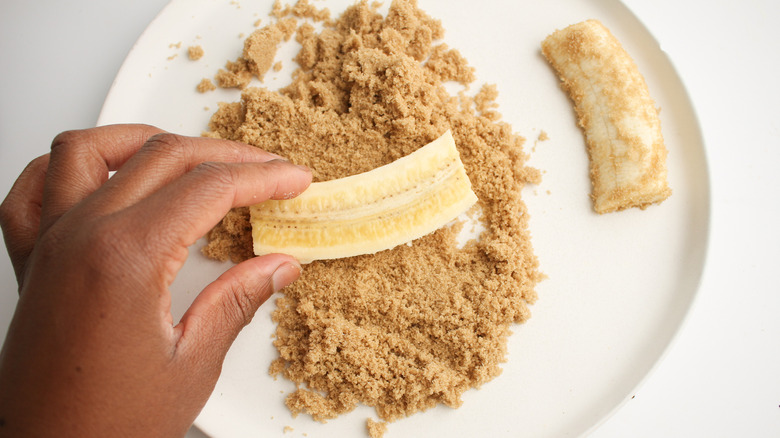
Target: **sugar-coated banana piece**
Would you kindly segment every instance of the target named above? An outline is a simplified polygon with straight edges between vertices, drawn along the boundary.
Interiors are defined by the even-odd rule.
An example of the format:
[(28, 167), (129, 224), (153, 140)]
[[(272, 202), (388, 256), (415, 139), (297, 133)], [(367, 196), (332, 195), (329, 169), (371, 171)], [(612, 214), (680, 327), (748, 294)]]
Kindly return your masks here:
[(591, 196), (595, 212), (604, 213), (635, 207), (643, 209), (652, 204), (661, 202), (670, 196), (672, 190), (668, 187), (666, 161), (667, 151), (663, 140), (658, 112), (644, 79), (633, 60), (610, 31), (597, 20), (588, 20), (554, 32), (542, 42), (542, 52), (561, 78), (563, 87), (573, 100), (576, 113), (585, 136), (590, 160), (590, 174), (593, 187)]

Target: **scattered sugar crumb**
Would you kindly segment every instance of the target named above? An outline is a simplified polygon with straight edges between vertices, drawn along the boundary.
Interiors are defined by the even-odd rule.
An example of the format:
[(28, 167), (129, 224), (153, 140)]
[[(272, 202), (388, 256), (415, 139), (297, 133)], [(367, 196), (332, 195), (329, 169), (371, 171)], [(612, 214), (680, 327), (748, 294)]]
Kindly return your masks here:
[(196, 88), (198, 92), (203, 93), (210, 91), (212, 91), (216, 89), (216, 87), (212, 81), (207, 78), (203, 78), (197, 86)]
[(173, 43), (169, 44), (169, 48), (181, 48), (182, 44), (182, 42), (180, 41), (176, 43)]
[(247, 67), (246, 60), (242, 58), (238, 58), (235, 62), (229, 61), (226, 62), (224, 69), (220, 69), (214, 77), (217, 85), (222, 88), (238, 88), (242, 89), (248, 85), (252, 78), (252, 74)]
[(168, 61), (170, 61), (174, 59), (178, 56), (178, 54), (174, 54), (168, 57), (167, 58)]
[(309, 18), (316, 22), (329, 21), (330, 17), (330, 12), (328, 8), (318, 9), (307, 0), (299, 0), (292, 6), (288, 5), (284, 5), (278, 0), (274, 2), (271, 16), (280, 19), (291, 15), (300, 18)]
[(270, 15), (276, 18), (282, 18), (290, 14), (292, 8), (288, 5), (282, 5), (281, 0), (275, 0), (273, 4), (272, 11)]
[(549, 140), (549, 137), (545, 130), (541, 130), (539, 134), (532, 147), (532, 153), (535, 153), (538, 143), (543, 142)]
[(201, 59), (204, 55), (204, 49), (199, 45), (195, 46), (190, 46), (188, 49), (188, 55), (189, 59), (195, 61)]
[(256, 20), (253, 24), (254, 27), (259, 27), (262, 22), (262, 19), (257, 19), (259, 20)]
[(283, 433), (287, 433), (295, 431), (294, 430), (294, 428), (288, 425), (283, 428)]
[(236, 88), (243, 89), (249, 85), (253, 76), (258, 78), (262, 82), (267, 71), (271, 69), (274, 63), (274, 58), (279, 45), (284, 41), (288, 41), (295, 32), (297, 25), (295, 18), (286, 18), (256, 30), (245, 39), (242, 55), (235, 61), (228, 61), (223, 69), (219, 70), (215, 76), (216, 84), (222, 88)]
[(367, 418), (366, 427), (370, 438), (382, 438), (386, 432), (388, 426), (386, 422), (377, 422), (371, 418)]
[(273, 65), (272, 70), (275, 72), (279, 72), (281, 69), (282, 71), (282, 63), (280, 60)]

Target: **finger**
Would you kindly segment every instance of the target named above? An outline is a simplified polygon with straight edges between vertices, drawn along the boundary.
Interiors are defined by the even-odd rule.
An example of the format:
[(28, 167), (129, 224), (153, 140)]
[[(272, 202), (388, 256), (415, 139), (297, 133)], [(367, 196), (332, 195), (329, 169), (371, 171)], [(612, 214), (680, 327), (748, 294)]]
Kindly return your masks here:
[(0, 206), (0, 225), (8, 252), (13, 265), (20, 290), (22, 286), (22, 280), (26, 262), (35, 244), (39, 230), (43, 189), (49, 160), (49, 153), (37, 158), (28, 164), (12, 187), (7, 196)]
[[(190, 172), (125, 211), (130, 219), (141, 222), (133, 228), (144, 231), (143, 239), (150, 245), (149, 254), (169, 254), (174, 250), (187, 247), (203, 236), (220, 221), (231, 208), (251, 205), (271, 199), (287, 199), (296, 196), (309, 186), (312, 175), (308, 169), (283, 160), (273, 160), (263, 163), (202, 163)], [(171, 260), (158, 261), (167, 266)], [(165, 251), (158, 250), (165, 247)]]
[(102, 204), (99, 208), (102, 213), (109, 213), (131, 205), (148, 196), (205, 161), (228, 162), (266, 162), (280, 157), (252, 146), (227, 140), (182, 136), (169, 133), (162, 133), (150, 137), (143, 146), (102, 188), (95, 202)]
[(177, 350), (196, 354), (200, 357), (208, 357), (215, 363), (220, 363), (241, 329), (251, 321), (257, 310), (271, 295), (294, 281), (300, 275), (301, 267), (292, 257), (280, 254), (272, 254), (264, 256), (252, 258), (228, 270), (201, 292), (184, 315), (175, 330), (178, 336)]
[(121, 167), (146, 141), (149, 137), (163, 131), (154, 127), (143, 125), (112, 125), (88, 129), (62, 132), (54, 139), (51, 148), (51, 156), (42, 201), (41, 227), (44, 231), (63, 214), (96, 190), (108, 179), (108, 173)]

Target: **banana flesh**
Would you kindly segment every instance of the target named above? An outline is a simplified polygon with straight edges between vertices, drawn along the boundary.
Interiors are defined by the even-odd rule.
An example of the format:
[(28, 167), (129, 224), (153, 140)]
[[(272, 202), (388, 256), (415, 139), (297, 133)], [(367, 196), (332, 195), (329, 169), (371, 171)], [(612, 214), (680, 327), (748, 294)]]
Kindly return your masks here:
[(644, 78), (629, 55), (608, 29), (596, 20), (588, 20), (554, 32), (542, 42), (542, 52), (559, 75), (563, 86), (573, 100), (580, 125), (584, 130), (590, 161), (590, 174), (593, 187), (591, 196), (596, 213), (606, 213), (634, 207), (645, 208), (650, 204), (663, 202), (672, 193), (667, 181), (666, 152), (658, 112), (650, 95)]
[(271, 200), (252, 206), (250, 212), (255, 255), (282, 253), (292, 255), (304, 264), (314, 260), (339, 258), (374, 253), (406, 243), (430, 233), (447, 224), (476, 203), (477, 199), (459, 156), (451, 132), (448, 131), (439, 138), (408, 155), (386, 165), (367, 172), (335, 180), (314, 183), (296, 198), (285, 200)]

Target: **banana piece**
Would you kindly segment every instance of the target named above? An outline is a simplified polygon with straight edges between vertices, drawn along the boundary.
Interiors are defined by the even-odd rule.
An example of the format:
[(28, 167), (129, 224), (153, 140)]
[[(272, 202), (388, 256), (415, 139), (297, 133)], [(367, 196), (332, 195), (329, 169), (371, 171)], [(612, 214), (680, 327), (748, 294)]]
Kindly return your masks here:
[(590, 161), (590, 175), (593, 187), (591, 196), (595, 212), (602, 214), (634, 207), (645, 208), (650, 204), (663, 202), (671, 193), (667, 180), (666, 156), (667, 151), (663, 140), (658, 112), (650, 95), (645, 81), (631, 58), (611, 32), (597, 20), (588, 20), (554, 32), (542, 42), (542, 52), (562, 79), (562, 86), (572, 98), (580, 125), (584, 130)]
[(312, 183), (308, 189), (295, 198), (287, 200), (271, 200), (252, 206), (250, 210), (255, 255), (279, 252), (294, 256), (302, 263), (323, 259), (330, 259), (373, 253), (400, 245), (428, 234), (445, 225), (470, 208), (477, 200), (456, 148), (451, 132), (448, 131), (439, 138), (408, 155), (386, 165), (364, 173), (329, 181)]

